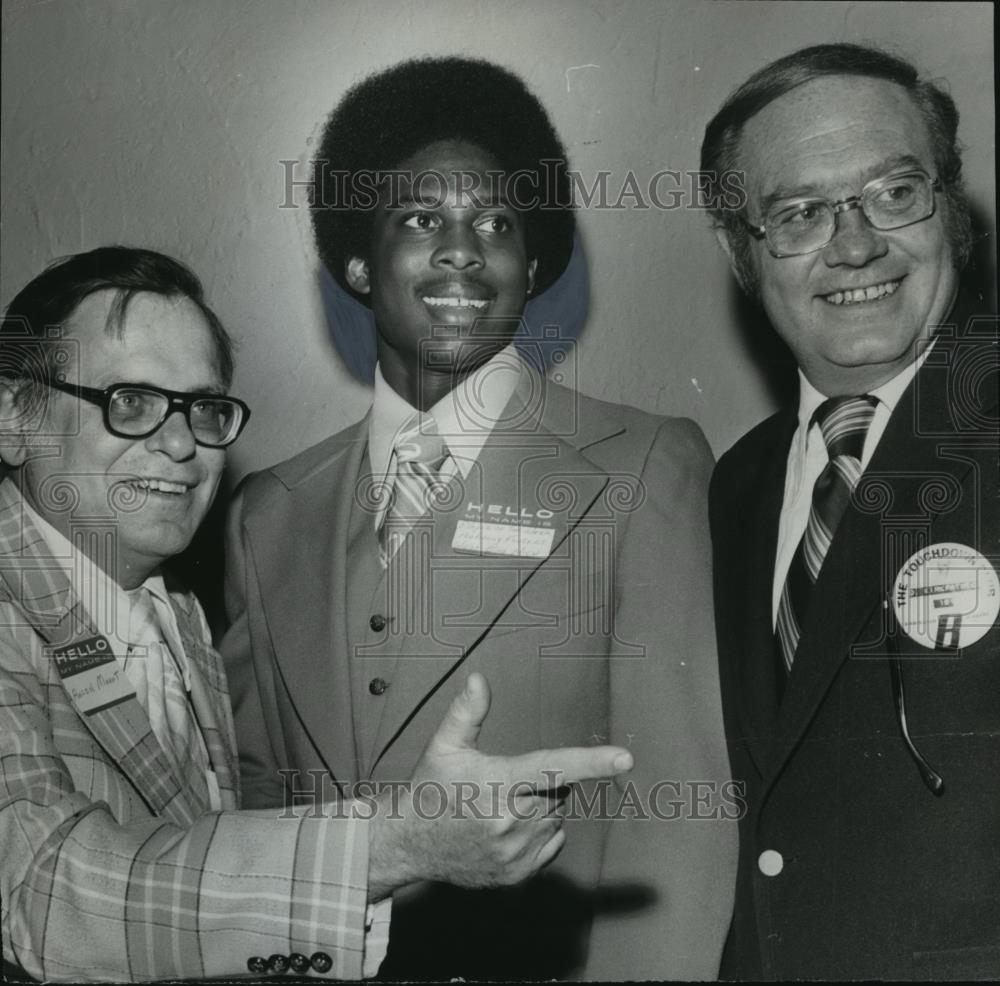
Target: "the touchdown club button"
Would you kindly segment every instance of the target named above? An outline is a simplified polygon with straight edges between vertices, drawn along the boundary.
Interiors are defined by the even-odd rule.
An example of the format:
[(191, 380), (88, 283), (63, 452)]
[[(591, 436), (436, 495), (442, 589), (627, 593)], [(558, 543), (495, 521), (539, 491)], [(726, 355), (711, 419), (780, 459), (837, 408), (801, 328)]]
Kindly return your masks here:
[(895, 580), (892, 591), (895, 616), (900, 627), (913, 641), (933, 650), (955, 650), (969, 646), (982, 638), (994, 624), (1000, 611), (1000, 579), (990, 562), (974, 548), (959, 543), (944, 542), (931, 545), (913, 554), (901, 568)]

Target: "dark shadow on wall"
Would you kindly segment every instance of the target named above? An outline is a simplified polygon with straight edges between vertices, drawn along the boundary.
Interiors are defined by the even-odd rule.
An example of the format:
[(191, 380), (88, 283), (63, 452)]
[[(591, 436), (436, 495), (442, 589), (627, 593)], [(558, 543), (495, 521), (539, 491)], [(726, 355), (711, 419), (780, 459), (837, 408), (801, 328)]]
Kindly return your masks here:
[(996, 235), (993, 225), (985, 213), (979, 206), (973, 205), (971, 211), (973, 235), (973, 245), (969, 261), (963, 276), (963, 287), (982, 305), (981, 314), (995, 314), (998, 310), (997, 276), (998, 262)]
[(213, 506), (187, 549), (166, 563), (165, 568), (184, 587), (194, 592), (203, 608), (214, 640), (217, 647), (226, 628), (224, 601), (224, 536), (226, 515), (234, 491), (233, 482), (225, 474)]
[(797, 398), (798, 384), (795, 361), (790, 351), (771, 325), (762, 307), (750, 300), (743, 292), (733, 277), (730, 281), (730, 309), (736, 322), (745, 351), (750, 361), (766, 383), (769, 398), (775, 407), (780, 407)]

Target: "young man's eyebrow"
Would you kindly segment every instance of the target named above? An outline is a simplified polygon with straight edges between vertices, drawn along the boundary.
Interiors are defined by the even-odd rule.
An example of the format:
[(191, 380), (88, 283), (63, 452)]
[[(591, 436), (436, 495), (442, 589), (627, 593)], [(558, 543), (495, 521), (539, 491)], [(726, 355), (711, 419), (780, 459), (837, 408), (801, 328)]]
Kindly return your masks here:
[[(513, 208), (505, 194), (493, 194), (485, 190), (469, 189), (463, 189), (460, 193), (461, 205), (488, 208)], [(446, 196), (431, 194), (423, 195), (415, 194), (411, 189), (392, 198), (386, 207), (393, 208), (422, 207), (426, 208), (443, 206), (451, 196), (451, 192)]]

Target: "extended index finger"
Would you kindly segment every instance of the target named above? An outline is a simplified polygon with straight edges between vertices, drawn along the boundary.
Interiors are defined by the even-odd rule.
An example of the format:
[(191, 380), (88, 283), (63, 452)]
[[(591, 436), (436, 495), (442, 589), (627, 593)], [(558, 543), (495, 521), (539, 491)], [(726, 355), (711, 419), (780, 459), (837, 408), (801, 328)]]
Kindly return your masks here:
[(632, 755), (624, 748), (612, 746), (597, 746), (593, 747), (570, 747), (535, 751), (508, 760), (509, 777), (512, 783), (528, 783), (534, 785), (540, 790), (554, 788), (577, 781), (615, 776), (632, 769), (634, 762)]

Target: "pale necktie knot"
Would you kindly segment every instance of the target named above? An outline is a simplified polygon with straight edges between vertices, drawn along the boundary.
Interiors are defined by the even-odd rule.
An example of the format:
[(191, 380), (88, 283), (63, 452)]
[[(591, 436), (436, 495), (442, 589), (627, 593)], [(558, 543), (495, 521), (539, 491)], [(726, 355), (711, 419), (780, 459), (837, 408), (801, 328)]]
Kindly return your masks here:
[(877, 399), (868, 395), (856, 397), (845, 397), (831, 398), (822, 403), (815, 412), (814, 419), (819, 427), (830, 458), (849, 456), (860, 461), (866, 436), (877, 405)]
[(386, 563), (415, 524), (443, 495), (443, 485), (437, 475), (449, 454), (447, 445), (438, 432), (436, 423), (431, 415), (417, 413), (407, 421), (397, 435), (394, 449), (396, 472), (389, 503), (378, 531), (378, 538), (382, 562)]
[(432, 416), (419, 414), (412, 417), (399, 431), (394, 447), (397, 459), (397, 465), (404, 463), (418, 463), (436, 474), (448, 453), (446, 442), (438, 432), (436, 421)]

